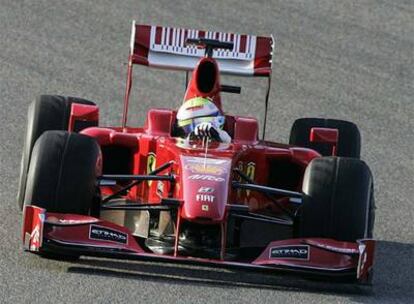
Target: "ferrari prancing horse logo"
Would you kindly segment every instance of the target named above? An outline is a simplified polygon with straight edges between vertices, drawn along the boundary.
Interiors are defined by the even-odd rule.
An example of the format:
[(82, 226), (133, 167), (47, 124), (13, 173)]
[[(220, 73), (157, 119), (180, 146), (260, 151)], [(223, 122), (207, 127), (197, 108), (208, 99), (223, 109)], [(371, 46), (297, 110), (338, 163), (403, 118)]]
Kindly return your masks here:
[(254, 180), (255, 174), (255, 163), (253, 162), (249, 162), (247, 165), (246, 171), (246, 175), (252, 180)]
[[(246, 165), (243, 161), (239, 161), (237, 166), (239, 170), (245, 174), (249, 179), (254, 181), (255, 177), (255, 169), (256, 165), (255, 162), (248, 162)], [(245, 190), (246, 196), (250, 196), (251, 190)], [(242, 193), (240, 188), (238, 191), (238, 195), (240, 195)], [(239, 180), (240, 182), (244, 180), (240, 177)]]
[[(254, 180), (255, 176), (255, 168), (256, 164), (254, 162), (250, 162), (247, 164), (246, 171), (246, 175), (249, 179)], [(250, 195), (250, 190), (246, 190), (247, 197), (248, 196)]]
[[(152, 152), (149, 152), (147, 156), (147, 174), (149, 174), (153, 171), (155, 170), (156, 166), (156, 154)], [(148, 181), (148, 186), (151, 186), (152, 182), (153, 181)]]

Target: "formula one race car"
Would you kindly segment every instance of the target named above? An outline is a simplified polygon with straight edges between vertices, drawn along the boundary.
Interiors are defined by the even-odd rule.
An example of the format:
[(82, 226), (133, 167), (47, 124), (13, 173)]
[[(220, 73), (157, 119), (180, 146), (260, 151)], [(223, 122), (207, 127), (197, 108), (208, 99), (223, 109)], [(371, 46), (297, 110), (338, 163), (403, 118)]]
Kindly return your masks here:
[[(355, 124), (346, 121), (303, 117), (293, 124), (288, 145), (264, 140), (274, 42), (273, 37), (202, 31), (156, 26), (140, 25), (133, 22), (122, 126), (116, 127), (98, 127), (98, 107), (92, 102), (79, 98), (43, 95), (30, 105), (26, 139), (23, 152), (18, 199), (19, 207), (23, 209), (23, 242), (25, 250), (45, 256), (76, 257), (82, 255), (184, 262), (285, 272), (328, 278), (338, 277), (364, 283), (371, 282), (375, 243), (372, 239), (374, 216), (373, 178), (369, 168), (360, 158), (360, 134)], [(196, 113), (203, 105), (196, 100), (203, 100), (216, 110), (221, 120), (221, 128), (193, 129), (183, 133), (184, 126), (192, 126), (193, 120), (183, 122), (176, 110), (155, 108), (148, 111), (144, 127), (127, 126), (128, 107), (134, 64), (192, 72), (182, 104), (192, 102), (186, 113)], [(223, 114), (221, 102), (221, 92), (240, 93), (240, 87), (220, 84), (220, 74), (263, 77), (269, 79), (265, 102), (266, 108), (262, 139), (259, 139), (258, 122), (255, 118)], [(218, 136), (220, 132), (228, 134), (227, 142)]]

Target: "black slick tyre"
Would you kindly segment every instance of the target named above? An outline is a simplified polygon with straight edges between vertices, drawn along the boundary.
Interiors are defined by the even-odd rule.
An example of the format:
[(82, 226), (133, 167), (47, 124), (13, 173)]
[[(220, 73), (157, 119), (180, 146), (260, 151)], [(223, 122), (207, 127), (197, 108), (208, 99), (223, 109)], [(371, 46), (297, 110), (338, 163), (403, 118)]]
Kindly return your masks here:
[[(22, 210), (26, 187), (27, 175), (33, 147), (37, 139), (41, 136), (43, 132), (51, 130), (67, 130), (69, 122), (71, 107), (72, 103), (76, 103), (90, 105), (95, 105), (95, 103), (84, 99), (73, 97), (68, 97), (53, 95), (42, 95), (29, 105), (27, 120), (26, 133), (21, 161), (20, 176), (17, 197), (18, 208)], [(95, 126), (97, 124), (93, 122), (87, 122), (83, 127)]]
[(327, 144), (310, 142), (309, 138), (310, 132), (312, 127), (333, 128), (338, 129), (339, 135), (337, 150), (337, 156), (347, 157), (360, 158), (361, 142), (360, 132), (357, 126), (353, 123), (348, 121), (332, 119), (312, 118), (302, 118), (296, 120), (291, 128), (289, 144), (302, 147), (310, 148), (317, 151), (324, 156), (330, 156), (333, 148)]
[(304, 196), (299, 226), (299, 233), (301, 237), (314, 237), (331, 238), (336, 240), (353, 242), (362, 238), (371, 238), (373, 235), (373, 230), (375, 214), (375, 207), (373, 189), (373, 180), (371, 172), (367, 165), (363, 161), (352, 158), (330, 157), (323, 157), (312, 160), (305, 171), (303, 186)]
[(34, 145), (33, 151), (28, 173), (27, 185), (24, 200), (24, 205), (34, 205), (44, 208), (49, 212), (68, 213), (87, 215), (90, 213), (96, 192), (96, 184), (97, 166), (99, 159), (100, 149), (94, 138), (79, 134), (62, 131), (47, 131), (41, 135)]

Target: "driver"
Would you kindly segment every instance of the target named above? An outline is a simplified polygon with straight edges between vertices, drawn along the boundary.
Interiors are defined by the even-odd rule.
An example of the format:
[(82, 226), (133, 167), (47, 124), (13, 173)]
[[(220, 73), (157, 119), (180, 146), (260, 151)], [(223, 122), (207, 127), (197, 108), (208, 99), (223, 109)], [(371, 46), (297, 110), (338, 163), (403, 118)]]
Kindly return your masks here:
[(207, 98), (199, 97), (195, 97), (184, 102), (177, 112), (177, 124), (183, 135), (183, 137), (187, 137), (192, 133), (197, 137), (206, 137), (217, 140), (223, 143), (231, 143), (231, 138), (226, 131), (222, 130), (226, 118), (221, 113), (215, 104)]

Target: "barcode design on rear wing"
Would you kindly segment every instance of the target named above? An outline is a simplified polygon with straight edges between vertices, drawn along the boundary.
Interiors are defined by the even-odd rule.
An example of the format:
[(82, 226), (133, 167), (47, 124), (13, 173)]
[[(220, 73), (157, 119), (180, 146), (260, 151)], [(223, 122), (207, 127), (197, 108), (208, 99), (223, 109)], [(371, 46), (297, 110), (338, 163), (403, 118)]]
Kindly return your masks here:
[(203, 38), (219, 40), (225, 42), (233, 42), (233, 50), (218, 49), (214, 50), (213, 55), (217, 62), (220, 72), (226, 74), (245, 76), (270, 76), (272, 69), (272, 59), (274, 43), (273, 37), (218, 32), (177, 28), (152, 25), (144, 25), (133, 22), (131, 36), (131, 63), (166, 69), (181, 70), (193, 70), (197, 63), (200, 57), (204, 57), (205, 50), (192, 45), (186, 45), (187, 38)]
[(181, 55), (199, 57), (204, 56), (204, 49), (200, 49), (193, 45), (186, 45), (187, 38), (201, 38), (214, 39), (227, 42), (233, 42), (234, 46), (232, 50), (222, 50), (218, 49), (213, 51), (213, 57), (219, 59), (251, 60), (255, 58), (256, 42), (256, 36), (217, 32), (193, 30), (156, 26), (151, 26), (150, 39), (150, 51)]

